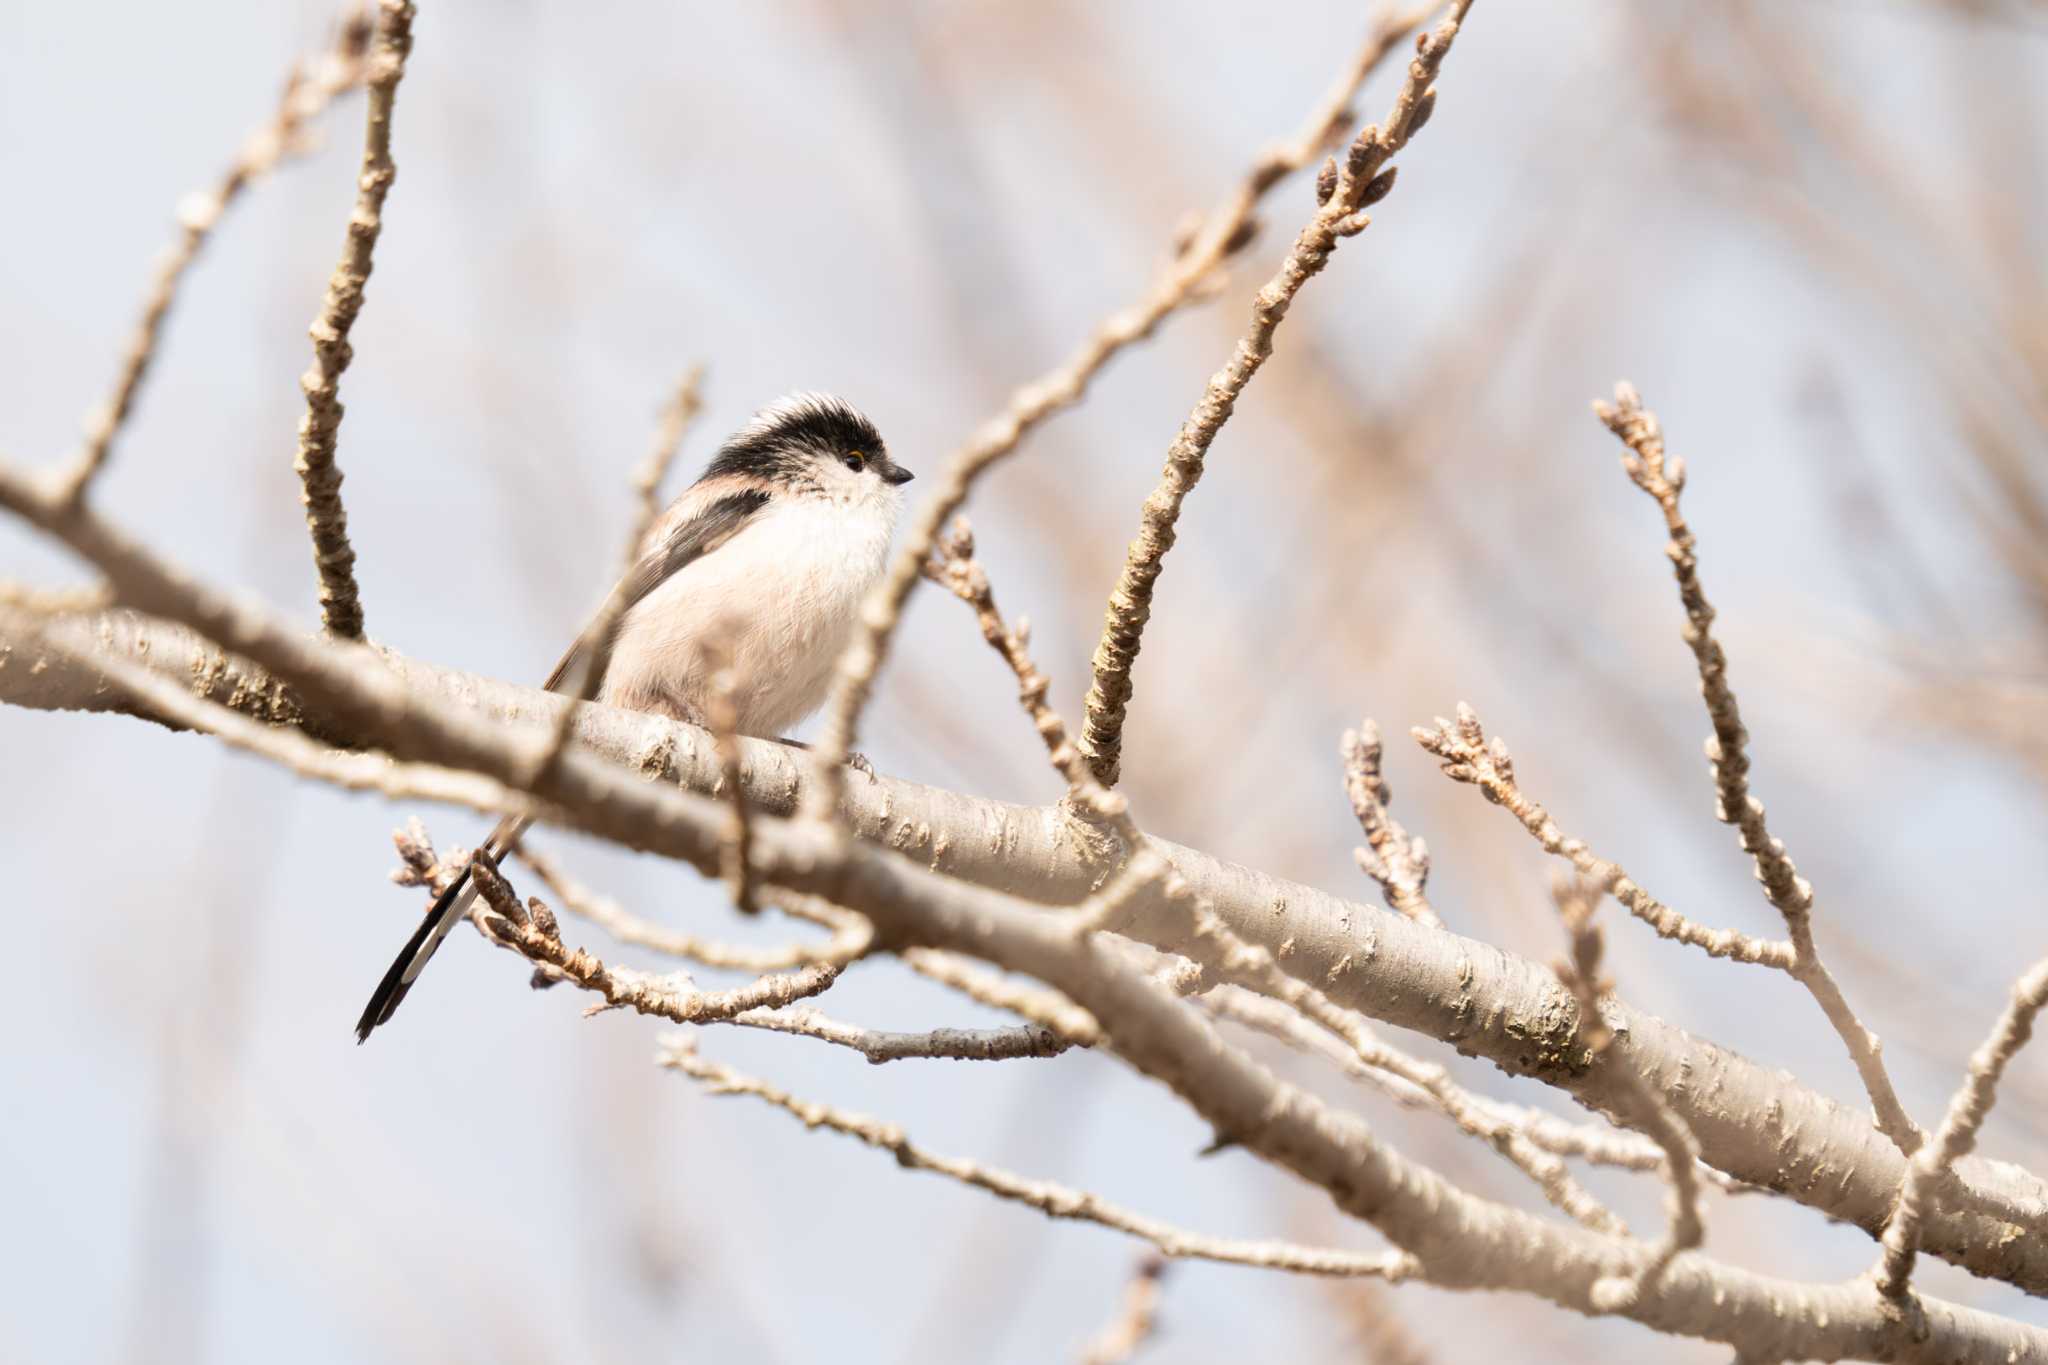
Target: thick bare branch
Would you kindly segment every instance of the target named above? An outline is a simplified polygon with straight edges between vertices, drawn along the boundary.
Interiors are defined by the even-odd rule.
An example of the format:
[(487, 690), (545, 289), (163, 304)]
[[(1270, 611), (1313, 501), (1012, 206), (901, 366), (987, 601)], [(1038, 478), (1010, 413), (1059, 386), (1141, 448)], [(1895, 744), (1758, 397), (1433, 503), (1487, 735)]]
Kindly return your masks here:
[(1181, 505), (1203, 473), (1207, 452), (1248, 384), (1272, 353), (1274, 335), (1300, 289), (1326, 266), (1339, 241), (1362, 230), (1370, 222), (1364, 211), (1392, 188), (1392, 171), (1383, 169), (1426, 121), (1434, 105), (1433, 83), (1472, 1), (1454, 0), (1448, 16), (1422, 39), (1384, 127), (1370, 125), (1353, 142), (1340, 168), (1333, 160), (1318, 187), (1319, 208), (1273, 276), (1255, 297), (1250, 328), (1239, 340), (1228, 363), (1211, 377), (1204, 393), (1169, 448), (1161, 480), (1141, 509), (1140, 527), (1108, 604), (1104, 628), (1094, 658), (1081, 745), (1096, 775), (1105, 786), (1115, 786), (1119, 775), (1123, 724), (1132, 689), (1131, 675), (1165, 556), (1174, 543)]
[(314, 350), (314, 362), (300, 379), (308, 407), (299, 427), (297, 469), (320, 581), (319, 596), (326, 631), (340, 640), (363, 636), (363, 615), (353, 570), (355, 554), (348, 537), (346, 512), (340, 497), (341, 474), (335, 459), (338, 430), (344, 413), (338, 383), (353, 357), (348, 335), (362, 307), (385, 200), (396, 174), (390, 151), (390, 133), (396, 92), (411, 45), (411, 25), (415, 10), (411, 0), (380, 0), (368, 75), (368, 115), (358, 190), (340, 261), (330, 279), (320, 313), (309, 328)]

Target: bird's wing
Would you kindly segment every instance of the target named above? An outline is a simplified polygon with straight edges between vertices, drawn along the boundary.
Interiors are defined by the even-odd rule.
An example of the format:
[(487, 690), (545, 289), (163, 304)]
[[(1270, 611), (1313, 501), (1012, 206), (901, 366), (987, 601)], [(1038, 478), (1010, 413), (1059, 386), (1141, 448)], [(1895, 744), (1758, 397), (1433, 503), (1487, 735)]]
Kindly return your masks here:
[[(719, 548), (750, 523), (769, 502), (769, 495), (756, 487), (720, 493), (714, 486), (702, 485), (682, 497), (651, 531), (650, 545), (622, 579), (623, 604), (612, 625), (614, 636), (633, 607), (688, 564)], [(583, 643), (581, 631), (543, 684), (548, 691), (558, 690), (582, 654)], [(604, 681), (601, 676), (587, 680), (586, 694), (593, 692)]]

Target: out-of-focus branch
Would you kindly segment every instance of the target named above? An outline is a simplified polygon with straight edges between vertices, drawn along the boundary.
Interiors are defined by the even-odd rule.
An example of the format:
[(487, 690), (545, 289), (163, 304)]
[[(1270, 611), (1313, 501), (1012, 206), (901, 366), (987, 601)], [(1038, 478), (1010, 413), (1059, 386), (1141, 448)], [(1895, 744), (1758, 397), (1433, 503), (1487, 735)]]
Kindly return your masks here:
[[(553, 685), (580, 704), (592, 700), (598, 693), (616, 641), (616, 631), (630, 603), (632, 569), (651, 547), (646, 542), (661, 513), (660, 489), (695, 416), (701, 410), (702, 364), (687, 369), (660, 418), (650, 450), (634, 471), (631, 483), (635, 498), (635, 516), (624, 543), (620, 574), (568, 653), (568, 675), (556, 678)], [(571, 738), (578, 704), (564, 708), (538, 764), (543, 771), (557, 762)]]
[(1974, 1147), (1977, 1132), (1995, 1101), (1998, 1083), (2010, 1061), (2031, 1038), (2035, 1018), (2048, 1002), (2048, 959), (2042, 960), (2019, 979), (1994, 1030), (1971, 1059), (1967, 1078), (1953, 1097), (1936, 1137), (1916, 1153), (1900, 1186), (1897, 1206), (1882, 1236), (1883, 1251), (1872, 1273), (1882, 1294), (1895, 1300), (1906, 1295), (1923, 1226), (1932, 1206), (1952, 1182), (1955, 1161)]
[(1353, 1357), (1366, 1365), (1434, 1365), (1432, 1356), (1392, 1303), (1390, 1294), (1367, 1281), (1328, 1283), (1329, 1299), (1351, 1328), (1349, 1345), (1358, 1353)]
[(1255, 297), (1250, 327), (1237, 343), (1230, 361), (1214, 374), (1168, 451), (1160, 483), (1142, 505), (1140, 527), (1108, 604), (1104, 628), (1094, 658), (1081, 745), (1102, 784), (1114, 787), (1119, 777), (1123, 724), (1132, 690), (1131, 676), (1165, 554), (1173, 547), (1181, 505), (1202, 475), (1208, 450), (1246, 387), (1273, 351), (1273, 336), (1300, 289), (1324, 268), (1340, 240), (1362, 231), (1370, 221), (1364, 211), (1392, 188), (1392, 172), (1382, 170), (1426, 122), (1434, 106), (1433, 83), (1472, 1), (1454, 0), (1448, 16), (1422, 39), (1384, 127), (1370, 125), (1354, 140), (1340, 168), (1333, 159), (1318, 182), (1318, 209), (1272, 277)]
[(1121, 1207), (1090, 1193), (1043, 1181), (1031, 1180), (969, 1160), (933, 1154), (913, 1144), (898, 1127), (869, 1117), (810, 1102), (700, 1056), (686, 1036), (667, 1039), (659, 1062), (700, 1082), (714, 1095), (750, 1095), (786, 1112), (810, 1127), (834, 1130), (892, 1154), (900, 1167), (938, 1174), (1039, 1210), (1050, 1217), (1095, 1223), (1146, 1240), (1167, 1257), (1197, 1259), (1322, 1275), (1402, 1278), (1413, 1268), (1410, 1259), (1398, 1252), (1370, 1253), (1294, 1245), (1275, 1241), (1239, 1241), (1189, 1232)]
[(1390, 791), (1382, 773), (1383, 746), (1377, 724), (1368, 717), (1357, 731), (1346, 730), (1339, 746), (1345, 765), (1346, 791), (1368, 845), (1353, 852), (1361, 871), (1381, 886), (1388, 907), (1429, 927), (1444, 927), (1427, 898), (1425, 887), (1430, 868), (1427, 846), (1420, 837), (1411, 836), (1389, 813)]
[(1679, 509), (1686, 474), (1682, 459), (1666, 457), (1661, 429), (1654, 414), (1643, 407), (1632, 385), (1617, 384), (1614, 403), (1596, 402), (1593, 410), (1627, 449), (1621, 461), (1631, 480), (1659, 504), (1670, 537), (1667, 548), (1687, 620), (1684, 637), (1695, 658), (1703, 699), (1715, 732), (1706, 745), (1717, 794), (1716, 817), (1737, 828), (1742, 848), (1753, 856), (1758, 881), (1787, 924), (1794, 957), (1789, 964), (1776, 963), (1807, 987), (1842, 1040), (1869, 1095), (1881, 1129), (1909, 1156), (1924, 1138), (1902, 1107), (1881, 1058), (1881, 1042), (1858, 1018), (1820, 956), (1812, 934), (1812, 886), (1799, 875), (1782, 842), (1769, 834), (1763, 804), (1748, 791), (1747, 733), (1727, 673), (1726, 655), (1711, 630), (1715, 616), (1700, 584), (1694, 538)]
[[(1614, 1109), (1628, 1068), (1663, 1088), (1716, 1168), (1877, 1234), (1890, 1216), (1905, 1162), (1864, 1111), (1837, 1104), (1782, 1074), (1616, 1000), (1605, 1006), (1619, 1037), (1601, 1059), (1574, 1046), (1572, 1001), (1547, 968), (1487, 945), (1160, 839), (1147, 841), (1246, 940), (1265, 945), (1341, 1003), (1556, 1087), (1592, 1108)], [(286, 630), (254, 637), (268, 657), (328, 661), (380, 701), (313, 695), (192, 632), (119, 611), (91, 618), (92, 660), (42, 648), (19, 616), (0, 609), (0, 699), (33, 707), (154, 713), (134, 705), (97, 664), (105, 656), (132, 658), (242, 715), (359, 748), (416, 711), (465, 725), (482, 752), (500, 752), (509, 734), (550, 726), (565, 700), (543, 691), (438, 668), (386, 650), (320, 645)], [(1112, 869), (1059, 807), (1022, 807), (884, 777), (846, 788), (841, 815), (862, 842), (900, 851), (939, 873), (1055, 904), (1083, 901)], [(2048, 1185), (2021, 1168), (1972, 1156), (1958, 1163), (1965, 1187), (1930, 1214), (1921, 1249), (2028, 1289), (2048, 1289)], [(657, 801), (656, 790), (716, 793), (721, 776), (708, 734), (695, 727), (646, 714), (593, 706), (580, 717), (570, 771), (631, 787), (633, 801)], [(238, 607), (160, 569), (88, 512), (72, 513), (0, 461), (0, 503), (58, 535), (103, 568), (128, 600), (199, 623), (252, 652)], [(957, 956), (912, 948), (905, 960), (991, 1003), (1053, 1028), (1077, 1043), (1097, 1041), (1092, 1013), (1062, 994), (971, 968)], [(814, 775), (800, 754), (776, 743), (742, 740), (748, 797), (758, 820), (798, 811)], [(1140, 889), (1110, 929), (1171, 952), (1187, 940), (1187, 911), (1157, 884)], [(706, 835), (714, 849), (723, 813), (708, 804)]]
[(1156, 1329), (1161, 1280), (1168, 1264), (1163, 1256), (1147, 1255), (1140, 1262), (1126, 1286), (1117, 1317), (1089, 1341), (1080, 1357), (1082, 1365), (1125, 1365), (1152, 1336)]
[(362, 307), (385, 200), (396, 173), (390, 150), (390, 131), (396, 92), (411, 45), (411, 25), (415, 10), (411, 0), (380, 0), (368, 75), (368, 115), (358, 191), (340, 260), (330, 279), (320, 313), (309, 328), (314, 350), (314, 362), (300, 379), (308, 407), (299, 427), (297, 469), (318, 571), (323, 622), (329, 634), (340, 639), (359, 639), (363, 634), (363, 615), (353, 569), (355, 559), (339, 489), (343, 477), (335, 461), (336, 441), (343, 414), (338, 382), (353, 358), (348, 335)]
[[(19, 616), (30, 619), (29, 629), (33, 629), (32, 619), (103, 612), (112, 606), (112, 596), (104, 585), (97, 584), (74, 588), (40, 588), (0, 578), (0, 611), (11, 611)], [(88, 669), (92, 666), (87, 658), (75, 658), (74, 666)]]
[(1059, 366), (1014, 391), (1004, 411), (984, 424), (950, 457), (887, 576), (864, 607), (856, 636), (842, 657), (822, 736), (816, 747), (816, 795), (806, 812), (817, 819), (833, 814), (843, 785), (843, 766), (855, 741), (858, 723), (909, 596), (915, 590), (944, 527), (964, 503), (975, 480), (1015, 450), (1026, 435), (1047, 419), (1080, 401), (1102, 368), (1125, 347), (1148, 338), (1164, 319), (1186, 305), (1211, 297), (1220, 285), (1219, 272), (1228, 259), (1249, 244), (1255, 232), (1257, 204), (1274, 185), (1305, 166), (1349, 126), (1351, 101), (1366, 78), (1420, 21), (1427, 11), (1382, 12), (1350, 64), (1292, 139), (1264, 152), (1229, 198), (1210, 212), (1193, 232), (1181, 238), (1144, 298), (1109, 317)]
[(107, 462), (114, 441), (128, 419), (160, 341), (162, 327), (184, 277), (221, 219), (249, 186), (275, 169), (284, 159), (305, 149), (307, 125), (319, 117), (334, 100), (363, 83), (366, 67), (364, 57), (372, 32), (368, 15), (358, 8), (341, 18), (332, 47), (313, 62), (302, 62), (289, 76), (275, 113), (250, 137), (216, 186), (183, 199), (177, 210), (178, 239), (159, 253), (141, 315), (128, 339), (112, 394), (88, 413), (82, 443), (61, 476), (63, 497), (81, 498)]
[[(1700, 1246), (1703, 1237), (1697, 1145), (1683, 1123), (1649, 1084), (1637, 1077), (1633, 1086), (1626, 1118), (1630, 1125), (1649, 1135), (1664, 1153), (1664, 1174), (1669, 1187), (1669, 1226), (1651, 1258), (1633, 1277), (1594, 1285), (1594, 1303), (1609, 1310), (1634, 1302), (1646, 1287), (1663, 1274), (1677, 1255)], [(1606, 886), (1581, 875), (1557, 876), (1552, 889), (1570, 938), (1571, 958), (1557, 967), (1559, 977), (1572, 990), (1578, 1004), (1579, 1038), (1595, 1055), (1611, 1047), (1615, 1034), (1601, 1014), (1601, 1000), (1612, 988), (1601, 975), (1602, 938), (1594, 919)]]

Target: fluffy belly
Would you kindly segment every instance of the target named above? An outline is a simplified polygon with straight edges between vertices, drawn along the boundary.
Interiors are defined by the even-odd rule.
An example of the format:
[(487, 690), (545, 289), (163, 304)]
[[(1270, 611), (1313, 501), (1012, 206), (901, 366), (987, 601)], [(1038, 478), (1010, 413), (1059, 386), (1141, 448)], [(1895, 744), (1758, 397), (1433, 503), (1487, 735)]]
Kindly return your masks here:
[(889, 529), (880, 519), (829, 506), (776, 509), (665, 582), (632, 610), (622, 629), (601, 695), (610, 704), (667, 714), (701, 723), (709, 684), (705, 643), (718, 639), (730, 653), (737, 680), (735, 700), (740, 731), (762, 737), (780, 736), (822, 704), (862, 599), (881, 573)]

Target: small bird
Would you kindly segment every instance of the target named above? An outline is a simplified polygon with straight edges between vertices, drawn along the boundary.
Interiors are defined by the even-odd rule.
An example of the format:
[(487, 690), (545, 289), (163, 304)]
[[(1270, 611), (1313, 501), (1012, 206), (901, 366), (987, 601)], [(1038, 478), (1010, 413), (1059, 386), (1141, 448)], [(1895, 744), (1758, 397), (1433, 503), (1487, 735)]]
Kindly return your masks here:
[[(700, 724), (716, 667), (730, 668), (737, 727), (742, 734), (774, 739), (821, 705), (862, 601), (882, 573), (909, 472), (892, 461), (874, 425), (852, 406), (832, 396), (799, 392), (765, 407), (724, 444), (695, 483), (654, 522), (622, 584), (626, 602), (595, 695), (600, 702)], [(466, 914), (478, 891), (466, 869), (440, 895), (377, 987), (355, 1029), (359, 1044), (390, 1018), (444, 938)], [(508, 817), (495, 828), (484, 847), (502, 860), (529, 822)], [(581, 653), (573, 644), (544, 684), (554, 691), (569, 677)], [(725, 657), (714, 665), (705, 647), (715, 639)]]

